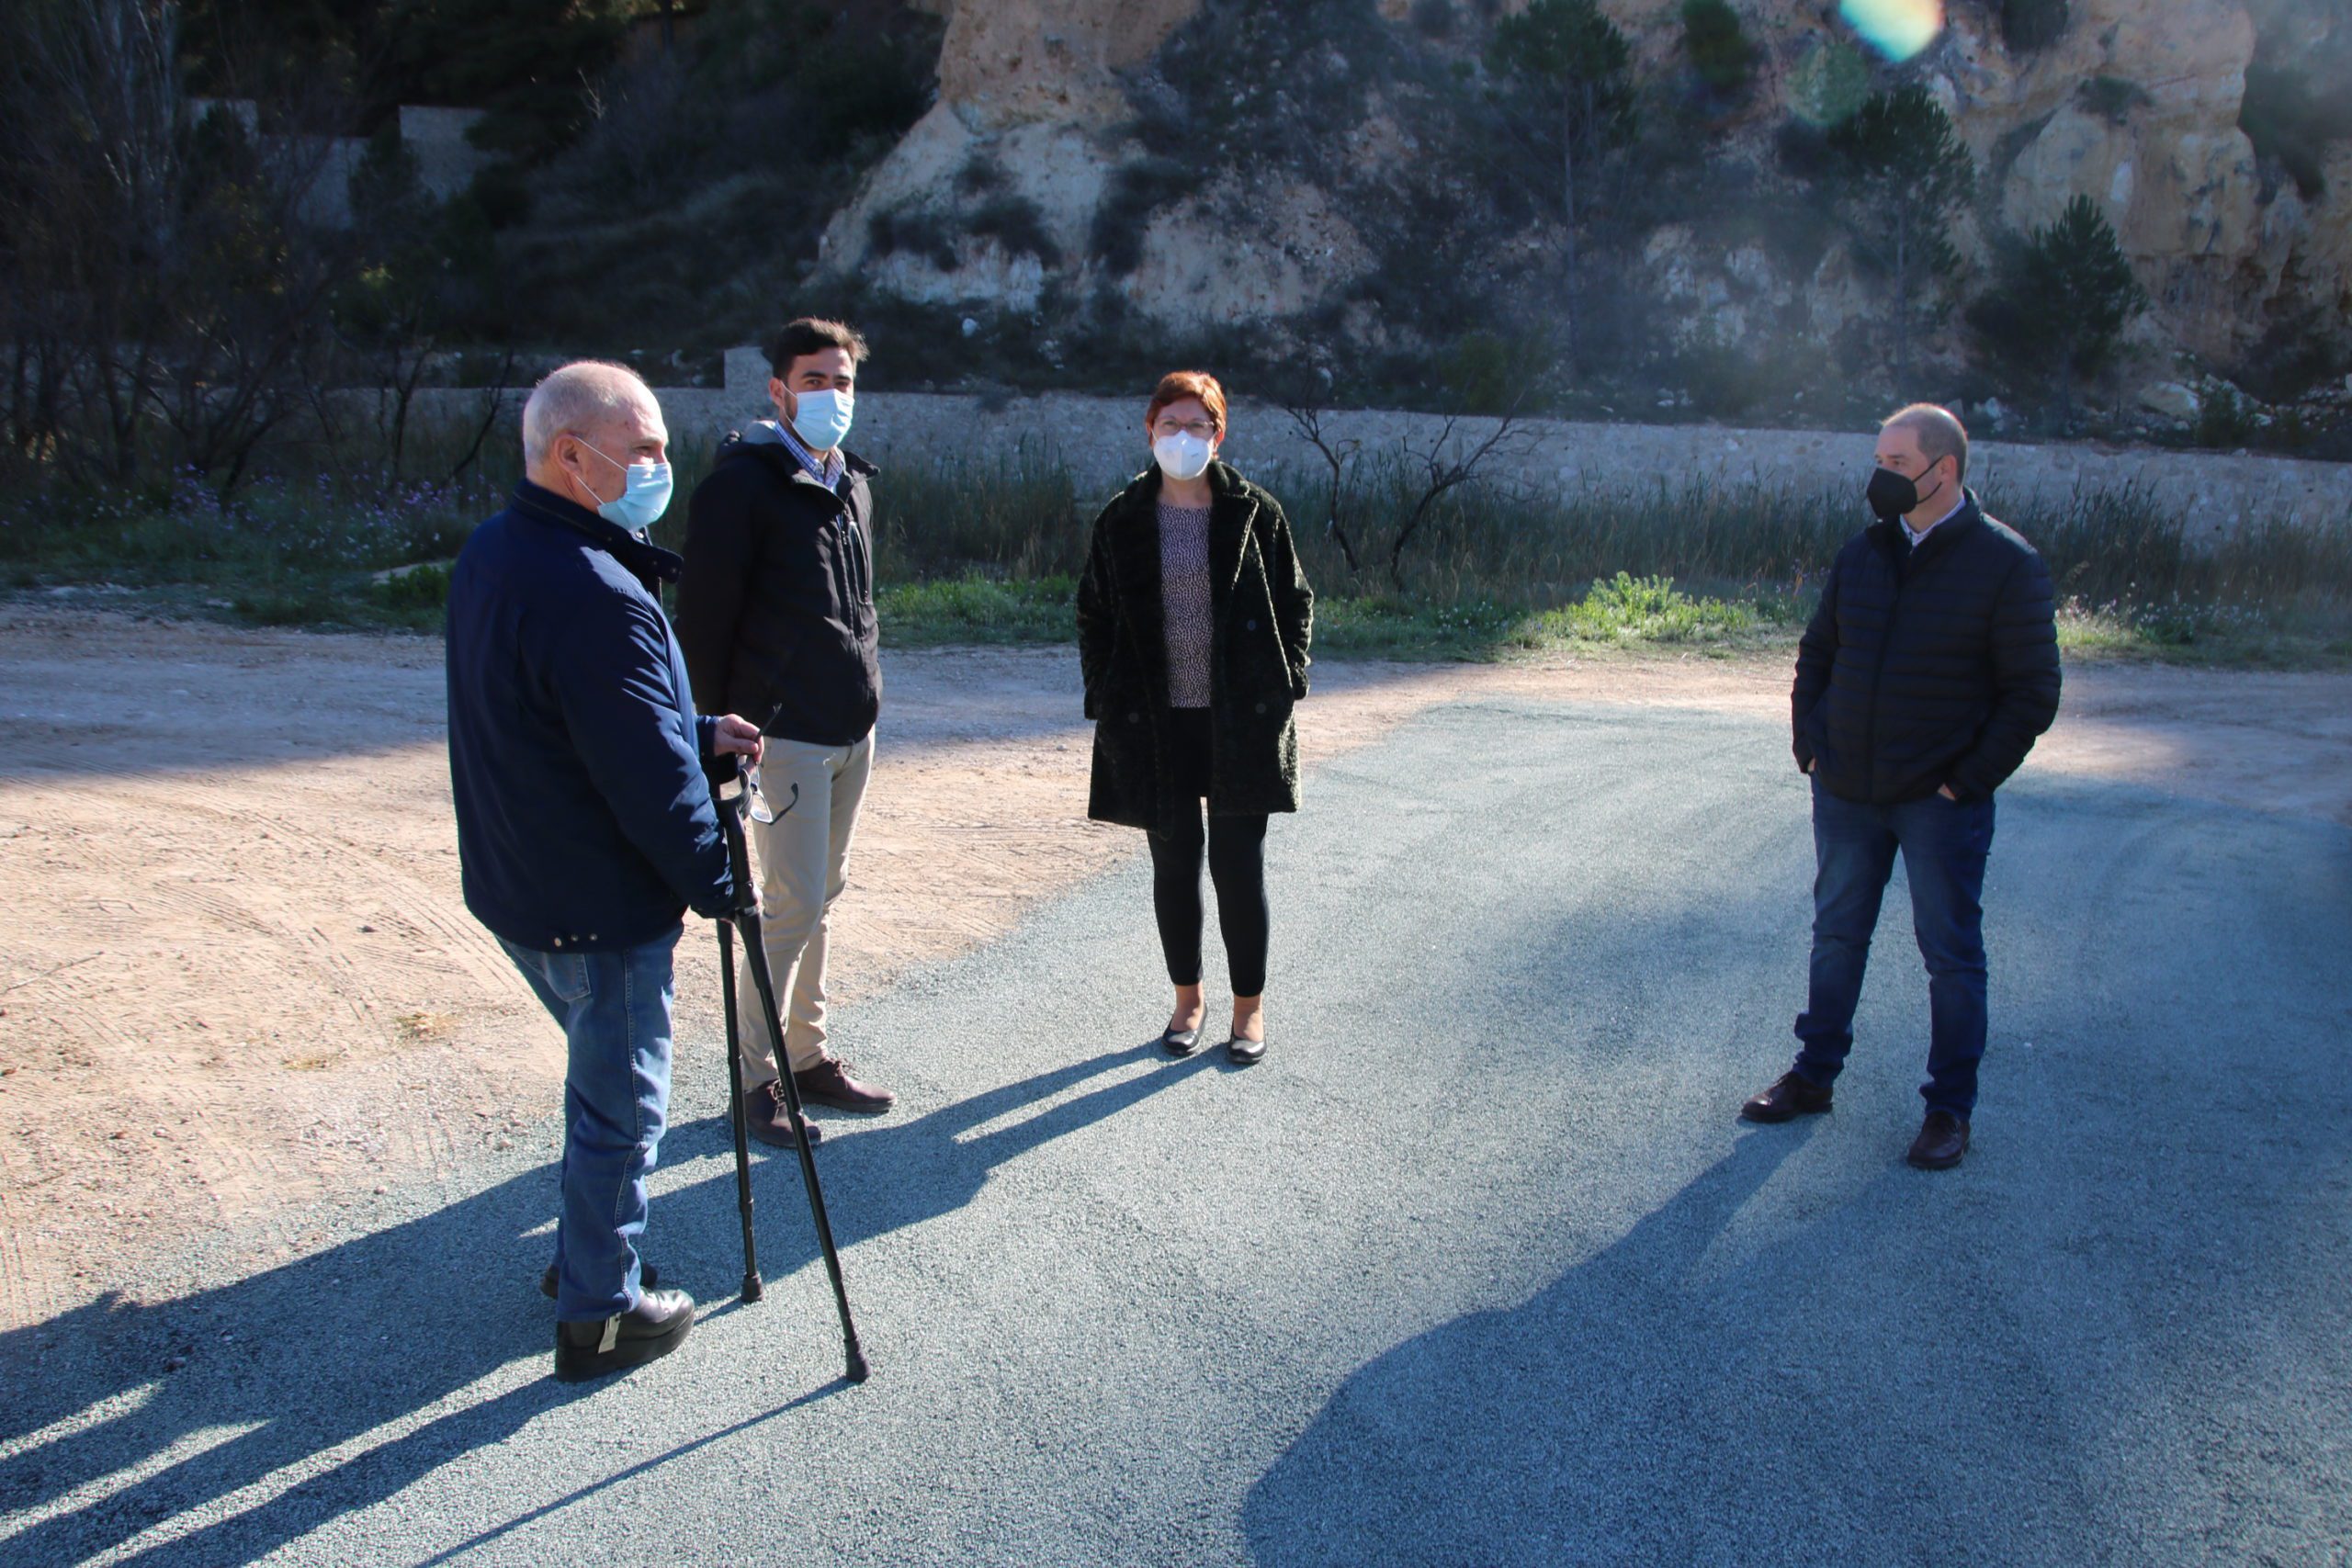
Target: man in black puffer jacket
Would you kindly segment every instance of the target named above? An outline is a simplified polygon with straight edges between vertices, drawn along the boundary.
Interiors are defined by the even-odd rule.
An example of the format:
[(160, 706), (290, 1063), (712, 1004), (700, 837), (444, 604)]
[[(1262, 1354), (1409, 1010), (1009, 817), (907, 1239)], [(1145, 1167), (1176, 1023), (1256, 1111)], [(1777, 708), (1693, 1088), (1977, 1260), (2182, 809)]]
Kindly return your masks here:
[(1913, 404), (1883, 426), (1867, 500), (1881, 519), (1841, 549), (1800, 648), (1792, 695), (1794, 758), (1812, 781), (1816, 855), (1815, 911), (1807, 1008), (1795, 1022), (1801, 1046), (1793, 1068), (1742, 1108), (1748, 1120), (1774, 1122), (1826, 1110), (1848, 1051), (1870, 943), (1897, 851), (1904, 856), (1918, 942), (1930, 979), (1931, 1033), (1925, 1123), (1907, 1157), (1922, 1168), (1949, 1168), (1965, 1154), (1986, 1031), (1987, 983), (1980, 898), (1995, 820), (1994, 795), (2055, 718), (2061, 684), (2052, 586), (2043, 561), (2023, 537), (1986, 515), (1962, 486), (1969, 447), (1965, 428), (1944, 408)]
[[(776, 1087), (780, 1066), (790, 1066), (804, 1102), (870, 1114), (888, 1110), (895, 1096), (855, 1077), (828, 1048), (826, 972), (830, 910), (845, 886), (848, 852), (871, 770), (880, 695), (869, 482), (876, 469), (842, 446), (852, 421), (865, 340), (843, 323), (804, 318), (787, 324), (771, 348), (773, 421), (759, 421), (721, 446), (712, 472), (693, 493), (677, 597), (677, 633), (696, 699), (760, 722), (766, 739), (756, 777), (764, 801), (752, 826), (762, 881), (764, 948), (786, 1029), (784, 1043), (771, 1040), (761, 1009), (750, 1008), (741, 1037), (748, 1122), (753, 1137), (783, 1147), (819, 1137), (813, 1124), (794, 1124)], [(739, 994), (752, 997), (747, 957)]]

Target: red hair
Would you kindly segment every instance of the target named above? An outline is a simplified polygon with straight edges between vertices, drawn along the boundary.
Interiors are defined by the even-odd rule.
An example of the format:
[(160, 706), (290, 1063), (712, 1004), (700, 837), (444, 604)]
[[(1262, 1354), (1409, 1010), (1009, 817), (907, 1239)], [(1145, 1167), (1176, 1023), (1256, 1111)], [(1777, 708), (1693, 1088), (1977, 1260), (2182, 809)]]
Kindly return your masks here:
[(1161, 379), (1148, 410), (1146, 423), (1148, 427), (1155, 425), (1160, 412), (1171, 403), (1188, 399), (1196, 399), (1204, 405), (1220, 436), (1226, 433), (1227, 406), (1225, 391), (1216, 378), (1206, 371), (1182, 370), (1169, 374)]

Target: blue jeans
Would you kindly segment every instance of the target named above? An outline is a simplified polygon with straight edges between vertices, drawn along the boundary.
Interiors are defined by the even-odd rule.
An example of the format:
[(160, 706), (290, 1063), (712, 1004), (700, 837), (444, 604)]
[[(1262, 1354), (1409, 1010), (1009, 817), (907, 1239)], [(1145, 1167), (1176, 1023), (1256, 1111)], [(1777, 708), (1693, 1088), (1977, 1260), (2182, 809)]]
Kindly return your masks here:
[(1882, 899), (1899, 849), (1905, 865), (1917, 943), (1929, 977), (1931, 1032), (1928, 1080), (1920, 1090), (1928, 1106), (1967, 1118), (1977, 1099), (1977, 1069), (1986, 1043), (1987, 976), (1980, 898), (1996, 819), (1991, 797), (1957, 803), (1939, 795), (1894, 806), (1871, 806), (1841, 800), (1815, 782), (1812, 787), (1817, 869), (1808, 1004), (1794, 1024), (1801, 1045), (1794, 1069), (1808, 1081), (1826, 1087), (1840, 1072), (1852, 1043), (1851, 1027)]
[(633, 1310), (639, 1288), (639, 1240), (646, 1226), (649, 1204), (646, 1176), (654, 1167), (665, 1121), (672, 1065), (673, 956), (681, 931), (627, 950), (589, 953), (543, 953), (500, 941), (547, 1009), (565, 1029), (569, 1051), (565, 1091), (567, 1134), (561, 1169), (561, 1210), (557, 1232), (558, 1316), (566, 1322), (599, 1321)]

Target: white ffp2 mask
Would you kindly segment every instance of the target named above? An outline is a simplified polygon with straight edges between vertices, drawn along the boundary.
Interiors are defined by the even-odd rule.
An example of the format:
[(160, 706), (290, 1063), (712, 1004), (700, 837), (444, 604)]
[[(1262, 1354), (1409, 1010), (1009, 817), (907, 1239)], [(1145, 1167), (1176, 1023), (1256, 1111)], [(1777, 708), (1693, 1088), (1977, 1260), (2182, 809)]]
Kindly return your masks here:
[(1181, 480), (1191, 480), (1204, 471), (1211, 458), (1212, 447), (1208, 441), (1190, 434), (1179, 433), (1159, 438), (1153, 443), (1152, 449), (1158, 464), (1169, 477)]

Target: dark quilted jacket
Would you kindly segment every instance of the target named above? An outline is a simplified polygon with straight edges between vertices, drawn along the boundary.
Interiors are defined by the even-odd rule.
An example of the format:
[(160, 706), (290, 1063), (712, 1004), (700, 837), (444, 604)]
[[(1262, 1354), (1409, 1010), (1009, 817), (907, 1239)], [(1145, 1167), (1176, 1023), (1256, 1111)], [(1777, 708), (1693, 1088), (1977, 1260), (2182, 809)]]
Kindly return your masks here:
[(1932, 529), (1915, 551), (1898, 522), (1872, 525), (1840, 551), (1800, 648), (1792, 695), (1794, 754), (1829, 793), (1850, 801), (1884, 805), (1923, 798), (1947, 784), (1962, 798), (1986, 796), (2008, 778), (2057, 715), (2061, 685), (2052, 582), (2045, 565), (2025, 538), (1982, 512), (1972, 494), (1960, 513)]
[[(1210, 813), (1245, 815), (1295, 811), (1300, 802), (1294, 704), (1306, 694), (1313, 601), (1280, 505), (1272, 495), (1219, 461), (1207, 473), (1213, 495), (1209, 536), (1212, 595)], [(1086, 716), (1097, 720), (1089, 807), (1090, 818), (1146, 829), (1172, 828), (1185, 805), (1169, 750), (1168, 688), (1158, 513), (1160, 472), (1155, 467), (1133, 481), (1097, 518), (1076, 604)]]
[(829, 747), (851, 746), (872, 731), (879, 711), (881, 690), (870, 530), (872, 464), (846, 453), (846, 480), (840, 494), (813, 479), (763, 423), (722, 443), (712, 470), (693, 493), (676, 599), (676, 628), (699, 707), (749, 718), (773, 736)]

